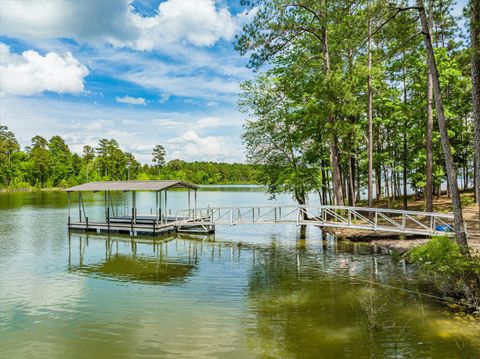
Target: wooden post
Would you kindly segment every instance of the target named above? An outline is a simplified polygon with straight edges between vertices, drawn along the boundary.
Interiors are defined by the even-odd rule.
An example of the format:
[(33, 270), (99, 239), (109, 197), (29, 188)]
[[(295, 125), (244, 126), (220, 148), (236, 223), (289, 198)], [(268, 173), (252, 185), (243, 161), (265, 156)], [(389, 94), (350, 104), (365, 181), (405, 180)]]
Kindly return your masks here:
[(105, 218), (107, 218), (107, 191), (104, 191), (104, 204)]
[(159, 211), (158, 208), (158, 193), (160, 192), (156, 191), (155, 207), (156, 211), (155, 210), (156, 222), (158, 219), (158, 215)]
[(70, 229), (70, 224), (71, 220), (70, 213), (70, 192), (67, 192), (67, 196), (68, 212), (68, 229)]
[(81, 192), (78, 192), (78, 202), (79, 218), (79, 222), (82, 222), (81, 204)]
[(136, 224), (136, 191), (132, 191), (132, 219), (134, 224)]
[[(165, 206), (164, 208), (165, 216), (169, 215), (168, 214), (167, 207), (168, 209), (167, 204), (167, 195), (168, 191), (169, 190), (165, 189), (164, 198), (165, 196)], [(167, 223), (167, 218), (166, 221)]]
[(162, 211), (162, 192), (160, 189), (159, 194), (159, 212), (160, 224), (163, 224)]
[(191, 207), (191, 200), (190, 187), (188, 190), (188, 209), (190, 213)]

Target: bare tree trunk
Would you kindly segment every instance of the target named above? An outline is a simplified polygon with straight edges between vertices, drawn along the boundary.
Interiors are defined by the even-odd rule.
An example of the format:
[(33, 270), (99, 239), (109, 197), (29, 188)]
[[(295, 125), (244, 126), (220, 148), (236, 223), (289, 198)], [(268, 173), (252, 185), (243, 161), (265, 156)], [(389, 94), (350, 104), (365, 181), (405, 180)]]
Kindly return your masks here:
[(479, 214), (480, 216), (480, 4), (478, 0), (471, 0), (470, 7), (471, 5), (471, 55), (472, 89), (473, 112), (474, 126), (474, 133), (475, 159), (474, 163), (475, 189), (476, 199), (478, 204)]
[[(405, 116), (403, 127), (403, 209), (406, 210), (408, 209), (407, 192), (407, 162), (408, 158), (407, 151), (407, 122), (406, 120), (407, 116)], [(406, 77), (406, 73), (405, 62), (403, 65), (404, 74), (403, 83), (403, 101), (405, 112), (407, 107), (407, 98)]]
[[(368, 205), (370, 208), (373, 204), (373, 117), (373, 100), (372, 87), (371, 64), (372, 60), (371, 49), (371, 22), (369, 14), (368, 16), (367, 26), (368, 38), (368, 44), (367, 48), (368, 54), (368, 76), (367, 80), (368, 104), (367, 106), (368, 128), (367, 154), (368, 158)], [(366, 6), (369, 6), (368, 1)]]
[(327, 172), (326, 167), (327, 166), (324, 159), (321, 160), (322, 170), (322, 197), (323, 203), (321, 204), (325, 205), (328, 204), (328, 180), (328, 176)]
[(388, 169), (384, 164), (383, 169), (385, 181), (385, 196), (387, 200), (387, 204), (389, 208), (390, 205), (390, 200), (389, 181), (389, 171)]
[(383, 196), (382, 189), (382, 171), (380, 163), (375, 166), (375, 180), (376, 196), (376, 200), (379, 201), (382, 197)]
[[(474, 160), (474, 172), (473, 176), (474, 194), (474, 201), (478, 203), (479, 202), (479, 198), (478, 196), (479, 194), (477, 190), (478, 183), (477, 180), (477, 159), (475, 155)], [(479, 205), (480, 207), (480, 204)]]
[[(383, 196), (382, 189), (382, 165), (380, 161), (381, 160), (377, 160), (375, 166), (375, 176), (376, 196), (376, 200), (379, 201), (382, 197)], [(378, 124), (376, 127), (375, 125), (376, 141), (376, 154), (380, 154), (382, 150), (380, 142), (380, 127)]]
[[(427, 109), (426, 148), (426, 175), (425, 198), (425, 209), (428, 213), (433, 211), (433, 95), (432, 76), (430, 70), (428, 70), (427, 81), (427, 102), (428, 100)], [(433, 38), (433, 0), (429, 0), (429, 30), (431, 38)]]
[[(336, 201), (336, 205), (344, 206), (344, 200), (343, 189), (339, 159), (339, 152), (336, 134), (335, 123), (335, 119), (333, 115), (328, 115), (327, 120), (330, 127), (329, 145), (331, 165), (332, 167), (332, 176), (333, 188)], [(327, 17), (326, 4), (326, 0), (322, 0), (321, 5), (323, 14), (322, 15), (324, 22), (322, 25), (322, 48), (325, 71), (327, 78), (330, 72), (330, 67), (328, 43)]]
[(447, 177), (449, 180), (449, 186), (452, 198), (452, 202), (456, 240), (463, 254), (468, 254), (468, 244), (465, 229), (458, 185), (457, 180), (457, 173), (451, 150), (451, 146), (444, 113), (442, 97), (438, 73), (431, 40), (429, 32), (427, 18), (423, 4), (423, 0), (416, 0), (416, 2), (422, 26), (422, 30), (427, 56), (427, 60), (432, 79), (436, 113), (444, 156), (447, 170)]
[(355, 199), (354, 178), (354, 160), (352, 155), (350, 153), (350, 157), (348, 163), (348, 205), (351, 206), (355, 206)]
[[(361, 197), (361, 193), (360, 176), (360, 170), (356, 169), (355, 178), (356, 176), (356, 182), (357, 184), (355, 188), (356, 190), (356, 201), (360, 201)], [(358, 152), (356, 152), (356, 158), (358, 158)], [(358, 165), (357, 166), (358, 168)]]

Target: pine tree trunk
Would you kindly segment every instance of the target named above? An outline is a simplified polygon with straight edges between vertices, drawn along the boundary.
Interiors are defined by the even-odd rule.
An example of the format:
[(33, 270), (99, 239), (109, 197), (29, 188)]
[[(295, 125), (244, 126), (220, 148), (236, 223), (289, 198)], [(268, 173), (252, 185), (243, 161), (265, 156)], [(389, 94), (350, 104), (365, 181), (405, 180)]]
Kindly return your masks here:
[(380, 164), (377, 164), (375, 167), (375, 178), (376, 196), (376, 200), (379, 201), (382, 197), (383, 196), (382, 189), (382, 173)]
[[(329, 145), (331, 166), (332, 166), (332, 178), (334, 195), (336, 200), (335, 205), (344, 206), (344, 198), (339, 156), (339, 152), (335, 127), (335, 117), (329, 114), (327, 121), (330, 127)], [(328, 37), (326, 7), (326, 1), (322, 0), (321, 3), (323, 15), (322, 16), (324, 20), (324, 24), (322, 24), (322, 48), (325, 72), (326, 77), (328, 78), (330, 71), (329, 51), (328, 44)]]
[(477, 158), (475, 155), (474, 159), (473, 170), (474, 173), (473, 174), (474, 194), (474, 201), (480, 206), (478, 194), (479, 195), (478, 191), (477, 190), (478, 183), (477, 180)]
[(348, 162), (348, 169), (347, 186), (348, 192), (347, 190), (348, 196), (348, 205), (350, 206), (354, 206), (355, 202), (354, 193), (354, 187), (353, 180), (354, 182), (353, 174), (353, 170), (352, 166), (351, 155)]
[[(342, 206), (344, 205), (344, 201), (343, 188), (340, 169), (339, 160), (339, 153), (337, 140), (335, 132), (332, 127), (331, 131), (329, 144), (331, 165), (332, 165), (332, 178), (333, 188), (335, 199), (335, 205)], [(334, 121), (329, 119), (329, 122), (334, 126)]]
[[(406, 210), (408, 209), (407, 190), (407, 163), (408, 159), (407, 148), (408, 150), (407, 143), (407, 122), (405, 118), (403, 126), (403, 209)], [(407, 98), (406, 77), (406, 73), (405, 62), (403, 68), (404, 72), (403, 85), (403, 99), (404, 109), (406, 112), (407, 106)]]
[[(428, 213), (433, 211), (433, 90), (431, 74), (430, 70), (428, 70), (427, 81), (427, 115), (426, 138), (426, 175), (425, 198), (425, 209)], [(433, 38), (433, 0), (429, 0), (429, 30), (431, 38)]]
[(480, 2), (477, 0), (471, 0), (471, 53), (472, 91), (474, 130), (475, 161), (474, 177), (475, 175), (475, 189), (476, 199), (478, 204), (479, 214), (480, 216)]
[(448, 181), (452, 199), (452, 203), (454, 218), (454, 226), (457, 242), (460, 247), (463, 254), (468, 254), (468, 244), (465, 229), (458, 185), (457, 180), (457, 173), (451, 150), (451, 146), (446, 123), (446, 119), (444, 113), (442, 97), (438, 73), (431, 40), (429, 32), (427, 19), (422, 0), (416, 0), (416, 2), (422, 26), (422, 30), (427, 56), (427, 60), (432, 79), (436, 113), (444, 156), (446, 165)]
[(383, 169), (385, 181), (385, 195), (387, 199), (387, 203), (389, 207), (390, 205), (390, 198), (389, 181), (389, 171), (387, 167), (383, 165)]
[(367, 107), (368, 127), (367, 153), (368, 161), (368, 206), (372, 208), (373, 202), (373, 118), (373, 101), (371, 71), (371, 64), (372, 60), (371, 51), (371, 22), (369, 17), (367, 22), (368, 40), (368, 44), (367, 48), (368, 54), (368, 69), (367, 67), (368, 75), (367, 81), (368, 103)]
[[(382, 189), (382, 165), (380, 161), (381, 160), (377, 160), (375, 166), (375, 176), (376, 196), (376, 200), (378, 201), (382, 198), (383, 194)], [(380, 127), (378, 124), (376, 127), (375, 125), (376, 147), (376, 154), (380, 154), (382, 150), (380, 142)]]
[(349, 185), (349, 199), (351, 199), (350, 203), (348, 204), (351, 206), (355, 206), (356, 202), (355, 185), (355, 159), (353, 155), (351, 153), (349, 161), (349, 177), (350, 181)]

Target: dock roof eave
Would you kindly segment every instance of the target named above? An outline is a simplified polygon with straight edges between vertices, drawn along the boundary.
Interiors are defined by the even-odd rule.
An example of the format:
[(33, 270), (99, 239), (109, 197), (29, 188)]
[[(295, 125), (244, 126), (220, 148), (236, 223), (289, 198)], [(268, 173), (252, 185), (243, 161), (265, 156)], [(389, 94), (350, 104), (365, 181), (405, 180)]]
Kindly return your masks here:
[(150, 180), (146, 181), (102, 181), (85, 183), (83, 184), (65, 189), (66, 192), (88, 191), (92, 192), (105, 191), (159, 191), (167, 189), (176, 188), (198, 189), (199, 186), (187, 182), (176, 180)]

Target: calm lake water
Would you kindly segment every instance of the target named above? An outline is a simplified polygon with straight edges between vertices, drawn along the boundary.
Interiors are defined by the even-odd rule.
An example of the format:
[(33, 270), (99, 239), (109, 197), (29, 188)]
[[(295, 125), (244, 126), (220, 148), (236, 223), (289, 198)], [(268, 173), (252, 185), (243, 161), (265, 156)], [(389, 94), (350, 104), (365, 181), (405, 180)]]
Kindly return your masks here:
[[(77, 233), (69, 235), (66, 228), (67, 200), (65, 193), (0, 193), (0, 358), (9, 358), (480, 358), (480, 321), (472, 317), (451, 312), (439, 301), (419, 294), (413, 269), (392, 257), (376, 253), (366, 245), (338, 242), (331, 238), (323, 241), (319, 228), (307, 228), (305, 235), (295, 225), (246, 225), (218, 227), (215, 236), (196, 237), (172, 234), (166, 237), (149, 238)], [(267, 196), (254, 188), (207, 188), (198, 194), (199, 206), (269, 204)], [(86, 197), (86, 210), (92, 213), (103, 213), (103, 194)], [(185, 207), (185, 192), (176, 191), (168, 195), (173, 210)], [(142, 193), (138, 201), (144, 203), (146, 212), (151, 202), (148, 194)], [(276, 200), (290, 204), (290, 198), (283, 196)]]

